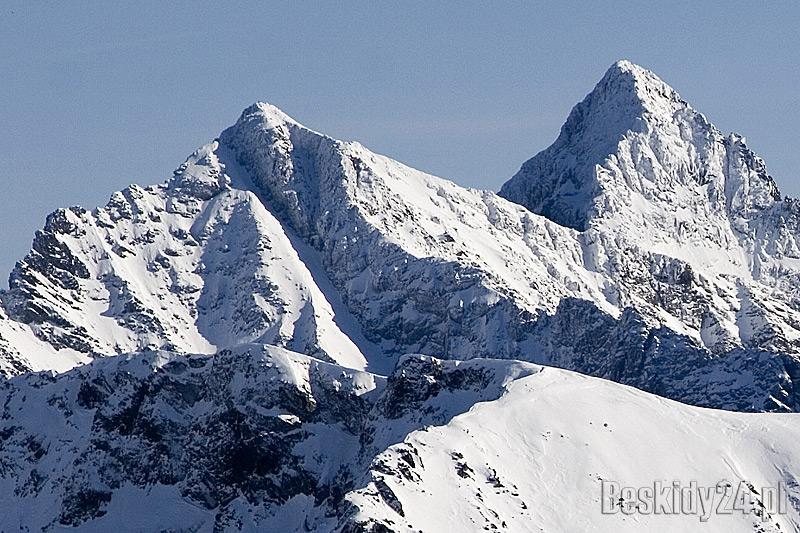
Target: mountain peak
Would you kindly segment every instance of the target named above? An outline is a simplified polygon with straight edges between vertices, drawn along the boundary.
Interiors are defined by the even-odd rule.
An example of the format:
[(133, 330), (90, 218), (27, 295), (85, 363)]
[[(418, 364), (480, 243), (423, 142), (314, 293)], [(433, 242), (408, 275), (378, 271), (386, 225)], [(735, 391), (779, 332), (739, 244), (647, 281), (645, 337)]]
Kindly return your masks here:
[(716, 227), (731, 240), (737, 238), (729, 234), (732, 225), (745, 235), (750, 231), (741, 221), (749, 220), (781, 198), (773, 181), (768, 175), (763, 161), (745, 146), (739, 135), (723, 136), (702, 114), (695, 110), (671, 87), (652, 72), (627, 60), (620, 60), (612, 65), (592, 91), (573, 108), (554, 143), (525, 163), (517, 174), (502, 187), (500, 194), (560, 224), (581, 230), (610, 221), (614, 224), (629, 223), (632, 234), (656, 212), (664, 214), (663, 241), (669, 241), (680, 221), (675, 212), (690, 208), (696, 221), (707, 221), (686, 234), (686, 239), (698, 238), (709, 227)]
[(677, 109), (689, 107), (676, 91), (653, 72), (627, 60), (619, 60), (612, 65), (590, 94), (576, 108), (581, 106), (585, 107), (584, 111), (598, 112), (603, 115), (613, 113), (619, 117), (638, 118), (645, 114), (671, 116)]
[(275, 105), (262, 101), (258, 101), (244, 109), (240, 117), (238, 122), (250, 121), (255, 119), (261, 121), (266, 127), (275, 127), (281, 124), (286, 124), (303, 126)]
[(620, 59), (611, 65), (608, 69), (604, 77), (622, 76), (631, 79), (635, 82), (644, 84), (648, 83), (657, 85), (665, 83), (655, 73), (645, 68), (626, 59)]

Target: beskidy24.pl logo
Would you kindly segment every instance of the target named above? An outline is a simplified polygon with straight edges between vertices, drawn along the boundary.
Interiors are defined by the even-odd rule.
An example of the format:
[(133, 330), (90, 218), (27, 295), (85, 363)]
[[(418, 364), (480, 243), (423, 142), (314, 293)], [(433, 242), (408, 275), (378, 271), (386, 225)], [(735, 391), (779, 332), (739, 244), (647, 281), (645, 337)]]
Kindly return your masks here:
[(752, 484), (744, 481), (734, 482), (723, 480), (712, 486), (701, 485), (695, 481), (684, 483), (677, 481), (655, 481), (652, 485), (632, 487), (613, 481), (602, 480), (601, 485), (601, 510), (602, 514), (684, 515), (697, 515), (700, 521), (705, 522), (715, 515), (730, 515), (736, 513), (754, 514), (767, 521), (771, 515), (787, 513), (788, 501), (786, 486), (784, 482), (758, 489)]

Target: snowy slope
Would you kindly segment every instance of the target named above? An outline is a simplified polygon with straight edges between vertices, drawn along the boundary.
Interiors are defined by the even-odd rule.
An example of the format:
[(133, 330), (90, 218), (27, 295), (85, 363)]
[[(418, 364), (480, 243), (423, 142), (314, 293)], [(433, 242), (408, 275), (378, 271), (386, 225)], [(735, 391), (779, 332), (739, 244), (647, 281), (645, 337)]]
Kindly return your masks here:
[[(539, 372), (512, 381), (499, 400), (478, 404), (446, 424), (412, 432), (402, 442), (377, 456), (367, 485), (346, 497), (359, 508), (355, 521), (384, 524), (396, 531), (631, 531), (797, 531), (800, 526), (800, 512), (795, 503), (786, 507), (787, 515), (760, 512), (762, 487), (776, 487), (782, 479), (791, 488), (789, 498), (797, 498), (798, 432), (795, 415), (741, 414), (690, 407), (607, 381), (545, 367)], [(700, 514), (630, 514), (601, 514), (602, 480), (632, 487), (652, 487), (657, 479), (669, 486), (675, 480), (686, 486), (693, 480), (701, 487), (714, 487), (723, 480), (737, 487), (740, 481), (751, 484), (759, 494), (751, 493), (753, 506), (729, 515), (710, 513), (706, 522), (700, 522)], [(396, 498), (394, 509), (388, 507), (379, 486)]]
[(112, 357), (59, 375), (29, 374), (0, 383), (0, 503), (6, 511), (0, 518), (0, 530), (99, 531), (433, 531), (642, 531), (660, 528), (666, 531), (793, 531), (800, 519), (795, 506), (763, 518), (752, 513), (714, 516), (700, 527), (699, 516), (600, 515), (600, 480), (613, 480), (634, 486), (677, 480), (711, 486), (722, 480), (748, 482), (759, 488), (785, 481), (790, 499), (800, 497), (795, 479), (800, 442), (793, 415), (729, 413), (685, 406), (622, 385), (561, 370), (506, 360), (441, 361), (423, 356), (404, 357), (388, 379), (334, 365), (275, 347), (248, 345), (213, 355), (188, 356), (162, 352)]
[(162, 351), (107, 358), (56, 376), (47, 373), (22, 375), (0, 383), (0, 502), (6, 511), (0, 518), (0, 530), (62, 530), (77, 526), (87, 531), (168, 529), (202, 531), (237, 529), (291, 531), (308, 527), (329, 530), (350, 516), (342, 499), (357, 477), (367, 471), (374, 454), (397, 442), (413, 429), (448, 420), (478, 401), (499, 397), (505, 380), (537, 370), (530, 364), (507, 362), (442, 363), (428, 358), (408, 358), (390, 379), (338, 366), (276, 347), (247, 345), (213, 355), (184, 356)]
[(57, 348), (37, 337), (28, 325), (7, 318), (0, 308), (0, 378), (32, 371), (48, 370), (65, 371), (79, 364), (90, 362), (91, 358), (85, 354), (68, 348)]

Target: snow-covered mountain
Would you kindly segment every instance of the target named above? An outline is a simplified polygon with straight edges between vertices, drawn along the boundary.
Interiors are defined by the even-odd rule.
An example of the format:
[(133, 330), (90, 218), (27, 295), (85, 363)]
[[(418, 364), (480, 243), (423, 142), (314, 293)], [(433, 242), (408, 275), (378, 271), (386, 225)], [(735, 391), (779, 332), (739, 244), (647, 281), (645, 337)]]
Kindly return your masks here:
[(7, 375), (26, 369), (63, 368), (92, 356), (156, 349), (205, 354), (250, 341), (273, 344), (355, 368), (387, 373), (402, 353), (422, 353), (444, 358), (493, 357), (527, 359), (600, 376), (693, 404), (741, 410), (796, 410), (799, 404), (795, 387), (800, 330), (796, 202), (780, 199), (761, 161), (735, 136), (724, 137), (652, 73), (626, 62), (618, 62), (570, 116), (555, 144), (524, 165), (500, 193), (529, 207), (532, 212), (491, 192), (466, 189), (370, 152), (358, 143), (337, 141), (302, 126), (271, 105), (255, 104), (216, 140), (195, 152), (165, 185), (129, 188), (113, 195), (108, 205), (92, 212), (73, 207), (52, 214), (28, 256), (17, 265), (3, 300), (7, 315), (3, 328), (16, 328), (46, 344), (47, 358), (11, 348), (3, 367)]
[(358, 339), (357, 331), (347, 336), (334, 321), (332, 304), (314, 280), (313, 266), (302, 261), (289, 235), (252, 192), (243, 187), (232, 188), (214, 151), (220, 148), (216, 142), (194, 153), (167, 184), (145, 188), (134, 186), (113, 195), (107, 206), (91, 212), (78, 208), (60, 210), (50, 215), (43, 231), (37, 233), (31, 253), (13, 270), (5, 300), (9, 315), (31, 326), (38, 336), (56, 347), (87, 353), (110, 354), (157, 348), (171, 349), (189, 353), (212, 353), (222, 347), (254, 341), (278, 344), (307, 353), (335, 359), (352, 367), (365, 366), (364, 356), (352, 339)]
[[(800, 204), (781, 198), (763, 163), (737, 135), (724, 136), (653, 73), (621, 60), (571, 113), (555, 143), (529, 161), (498, 193), (468, 189), (304, 127), (270, 104), (256, 103), (216, 139), (194, 152), (164, 184), (117, 191), (106, 206), (90, 211), (75, 206), (51, 213), (0, 299), (0, 398), (0, 502), (0, 530), (41, 529), (204, 531), (260, 530), (365, 532), (506, 529), (513, 531), (654, 529), (657, 516), (599, 515), (599, 484), (606, 479), (635, 485), (676, 478), (713, 485), (724, 478), (763, 487), (786, 482), (794, 506), (783, 516), (760, 510), (712, 521), (710, 529), (792, 531), (800, 522), (793, 415), (727, 413), (700, 408), (792, 412), (800, 410)], [(670, 517), (680, 531), (698, 517)]]

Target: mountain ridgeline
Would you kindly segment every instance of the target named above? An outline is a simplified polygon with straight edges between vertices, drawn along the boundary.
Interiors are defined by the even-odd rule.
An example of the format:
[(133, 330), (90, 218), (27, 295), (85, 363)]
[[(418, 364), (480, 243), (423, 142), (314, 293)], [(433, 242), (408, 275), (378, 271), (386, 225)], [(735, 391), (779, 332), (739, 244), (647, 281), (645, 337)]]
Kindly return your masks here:
[(796, 411), (800, 405), (795, 383), (800, 373), (800, 257), (797, 201), (781, 197), (764, 164), (735, 133), (725, 137), (654, 74), (624, 60), (613, 65), (594, 90), (574, 108), (555, 143), (529, 161), (498, 193), (463, 188), (371, 152), (356, 142), (341, 142), (302, 126), (273, 106), (260, 103), (246, 109), (236, 124), (187, 159), (164, 185), (125, 188), (100, 209), (68, 208), (53, 213), (11, 275), (0, 321), (1, 370), (7, 375), (42, 369), (62, 370), (96, 357), (152, 349), (204, 354), (250, 342), (276, 345), (349, 367), (387, 374), (402, 353), (421, 353), (450, 360), (488, 357), (527, 360), (596, 375), (691, 404), (747, 411)]
[[(798, 431), (792, 415), (800, 410), (800, 202), (781, 196), (763, 161), (735, 134), (723, 135), (652, 72), (620, 60), (570, 114), (554, 144), (531, 159), (498, 192), (468, 189), (307, 128), (268, 103), (253, 104), (219, 137), (196, 151), (161, 185), (127, 187), (94, 211), (72, 206), (52, 213), (0, 296), (0, 503), (0, 531), (332, 531), (350, 533), (462, 530), (555, 531), (637, 531), (662, 527), (658, 516), (598, 517), (600, 482), (612, 479), (645, 486), (654, 479), (739, 480), (752, 492), (753, 510), (708, 521), (709, 531), (792, 531), (800, 527), (800, 511), (773, 512), (756, 489), (784, 482), (792, 502), (800, 501)], [(675, 516), (672, 525), (686, 531), (697, 523), (694, 516)]]

